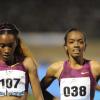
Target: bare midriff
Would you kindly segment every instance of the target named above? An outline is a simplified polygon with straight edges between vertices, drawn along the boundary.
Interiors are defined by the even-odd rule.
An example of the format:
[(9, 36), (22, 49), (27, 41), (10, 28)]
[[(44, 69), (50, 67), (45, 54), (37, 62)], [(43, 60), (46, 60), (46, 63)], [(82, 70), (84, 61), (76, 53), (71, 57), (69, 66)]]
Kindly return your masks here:
[(26, 93), (22, 96), (0, 96), (0, 100), (27, 100), (28, 94), (28, 92), (24, 92)]

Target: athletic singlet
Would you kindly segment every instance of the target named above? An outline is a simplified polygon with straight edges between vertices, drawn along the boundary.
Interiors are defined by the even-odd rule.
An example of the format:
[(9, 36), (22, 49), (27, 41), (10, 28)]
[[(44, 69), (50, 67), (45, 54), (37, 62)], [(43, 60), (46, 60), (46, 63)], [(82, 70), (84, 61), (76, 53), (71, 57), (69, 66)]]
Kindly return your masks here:
[(60, 79), (60, 91), (61, 99), (59, 100), (93, 100), (95, 92), (95, 89), (96, 83), (95, 79), (92, 74), (91, 69), (89, 62), (90, 61), (86, 61), (82, 68), (80, 69), (75, 69), (71, 68), (68, 62), (66, 62), (68, 61), (64, 62), (63, 71), (61, 72)]
[(18, 63), (12, 66), (12, 67), (7, 65), (4, 63), (0, 63), (0, 96), (8, 96), (6, 95), (13, 96), (23, 96), (26, 90), (27, 91), (28, 91), (29, 79), (26, 71), (22, 63)]

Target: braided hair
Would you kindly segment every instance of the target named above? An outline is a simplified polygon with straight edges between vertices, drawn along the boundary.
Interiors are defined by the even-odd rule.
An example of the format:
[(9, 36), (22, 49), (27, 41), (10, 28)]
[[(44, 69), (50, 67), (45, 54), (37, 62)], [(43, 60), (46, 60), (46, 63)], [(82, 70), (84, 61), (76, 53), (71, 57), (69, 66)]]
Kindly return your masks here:
[(14, 58), (16, 62), (20, 62), (24, 60), (25, 57), (31, 57), (32, 58), (34, 63), (37, 65), (37, 64), (34, 58), (33, 57), (31, 52), (27, 46), (23, 43), (22, 39), (20, 39), (19, 34), (20, 33), (17, 27), (16, 26), (16, 25), (8, 23), (1, 23), (0, 26), (0, 34), (11, 34), (15, 36), (17, 42), (17, 46), (15, 50), (14, 55), (15, 58)]

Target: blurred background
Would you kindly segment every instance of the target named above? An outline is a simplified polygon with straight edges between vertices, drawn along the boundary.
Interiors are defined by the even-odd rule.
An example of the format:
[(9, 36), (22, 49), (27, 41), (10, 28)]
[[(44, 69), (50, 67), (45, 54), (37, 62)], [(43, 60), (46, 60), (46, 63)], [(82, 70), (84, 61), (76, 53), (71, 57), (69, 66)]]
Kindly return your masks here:
[[(100, 12), (100, 0), (0, 0), (0, 23), (5, 22), (13, 23), (17, 25), (21, 32), (21, 35), (24, 40), (31, 50), (34, 56), (39, 64), (38, 73), (40, 80), (42, 79), (46, 72), (47, 66), (56, 61), (63, 60), (67, 59), (66, 58), (65, 52), (63, 47), (64, 41), (64, 35), (68, 28), (73, 27), (77, 27), (81, 30), (87, 34), (87, 43), (88, 43), (86, 52), (85, 53), (85, 57), (86, 57), (90, 59), (95, 59), (99, 61), (100, 61)], [(53, 94), (57, 96), (59, 96), (59, 92), (58, 83), (56, 80), (48, 90), (49, 91)], [(100, 94), (97, 90), (96, 93), (95, 100), (99, 100), (99, 96)]]

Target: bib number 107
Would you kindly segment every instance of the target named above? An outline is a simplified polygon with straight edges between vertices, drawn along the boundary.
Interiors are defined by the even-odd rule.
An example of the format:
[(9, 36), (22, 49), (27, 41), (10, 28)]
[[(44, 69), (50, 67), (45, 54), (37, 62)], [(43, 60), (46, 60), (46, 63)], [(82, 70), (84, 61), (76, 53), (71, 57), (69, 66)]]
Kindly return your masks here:
[(7, 88), (12, 88), (14, 85), (14, 88), (17, 88), (18, 84), (20, 81), (20, 79), (19, 78), (15, 78), (13, 79), (10, 78), (6, 79), (1, 79), (0, 81), (0, 85), (1, 83), (3, 88), (3, 86)]
[(73, 86), (71, 87), (64, 87), (63, 92), (64, 90), (64, 95), (65, 97), (74, 96), (72, 97), (81, 96), (85, 96), (86, 94), (86, 87), (84, 86), (76, 87), (78, 86)]

